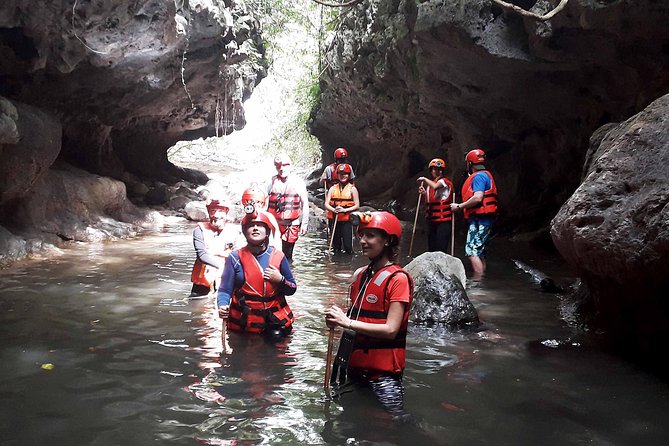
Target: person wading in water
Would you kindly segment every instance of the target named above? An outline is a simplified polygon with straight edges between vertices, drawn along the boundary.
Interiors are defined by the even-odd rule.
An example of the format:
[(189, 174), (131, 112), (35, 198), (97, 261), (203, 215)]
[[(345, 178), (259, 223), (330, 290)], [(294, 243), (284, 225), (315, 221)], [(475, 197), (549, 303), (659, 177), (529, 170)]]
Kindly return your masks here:
[[(368, 384), (384, 408), (393, 415), (401, 418), (408, 417), (404, 409), (404, 392), (402, 377), (405, 366), (406, 335), (413, 292), (413, 280), (409, 274), (394, 262), (398, 258), (401, 227), (399, 220), (391, 213), (381, 211), (368, 213), (355, 213), (359, 220), (359, 235), (363, 254), (370, 259), (370, 264), (358, 269), (354, 274), (349, 296), (351, 305), (346, 313), (336, 305), (327, 310), (325, 320), (329, 327), (339, 326), (345, 328), (332, 375), (334, 381), (338, 379), (340, 386), (346, 378), (354, 382)], [(345, 344), (351, 347), (350, 356), (343, 351)]]
[(352, 254), (353, 250), (352, 241), (353, 234), (352, 229), (352, 224), (350, 220), (350, 213), (356, 210), (360, 207), (360, 202), (357, 188), (348, 181), (352, 170), (350, 164), (340, 164), (336, 167), (337, 175), (339, 181), (327, 191), (325, 203), (330, 234), (334, 232), (332, 240), (332, 245), (335, 253), (340, 252), (343, 247), (343, 252), (347, 254)]
[(431, 178), (427, 178), (422, 176), (417, 179), (420, 184), (418, 192), (425, 196), (426, 216), (428, 231), (427, 247), (429, 252), (440, 251), (444, 253), (449, 253), (452, 219), (451, 203), (452, 199), (453, 184), (451, 180), (443, 176), (445, 168), (445, 163), (443, 159), (436, 158), (431, 160), (428, 166)]
[(295, 294), (297, 287), (289, 263), (282, 252), (269, 245), (272, 223), (265, 211), (253, 211), (242, 218), (242, 229), (248, 245), (232, 252), (226, 261), (217, 299), (220, 317), (227, 320), (227, 327), (232, 331), (251, 333), (262, 333), (275, 340), (288, 335), (292, 329), (294, 316), (284, 297)]

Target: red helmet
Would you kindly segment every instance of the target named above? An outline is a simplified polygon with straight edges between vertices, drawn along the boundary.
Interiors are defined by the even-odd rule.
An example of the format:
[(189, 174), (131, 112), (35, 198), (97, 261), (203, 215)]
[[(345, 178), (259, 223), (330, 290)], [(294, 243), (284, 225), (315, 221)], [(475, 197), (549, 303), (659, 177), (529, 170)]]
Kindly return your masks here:
[(471, 162), (472, 164), (476, 164), (485, 162), (485, 152), (481, 149), (479, 147), (468, 152), (465, 157), (465, 161), (467, 162)]
[(256, 222), (263, 223), (266, 227), (268, 231), (268, 236), (273, 233), (275, 228), (266, 211), (254, 211), (256, 212), (249, 213), (244, 216), (241, 222), (242, 229), (245, 231), (251, 223)]
[(346, 149), (344, 148), (338, 148), (334, 151), (334, 155), (335, 159), (339, 159), (348, 157), (348, 153)]
[(431, 160), (428, 166), (428, 168), (430, 168), (434, 167), (444, 169), (445, 167), (445, 162), (443, 159), (439, 158), (436, 158)]
[(220, 210), (224, 210), (226, 213), (229, 212), (230, 206), (226, 201), (219, 199), (209, 199), (206, 203), (206, 208), (209, 215), (213, 215), (216, 211)]
[(394, 215), (385, 211), (374, 211), (376, 212), (357, 213), (359, 217), (359, 229), (378, 229), (384, 232), (389, 236), (393, 235), (397, 237), (397, 243), (401, 238), (401, 225), (399, 219)]
[(345, 173), (350, 175), (352, 171), (352, 169), (350, 165), (346, 163), (344, 163), (336, 166), (336, 173), (339, 174)]
[(281, 152), (275, 156), (274, 161), (275, 166), (288, 165), (292, 164), (290, 157), (285, 152)]
[(265, 204), (266, 196), (264, 192), (255, 186), (251, 186), (244, 191), (242, 195), (242, 199), (241, 200), (242, 206), (245, 206), (251, 202), (255, 204), (259, 204), (263, 207)]

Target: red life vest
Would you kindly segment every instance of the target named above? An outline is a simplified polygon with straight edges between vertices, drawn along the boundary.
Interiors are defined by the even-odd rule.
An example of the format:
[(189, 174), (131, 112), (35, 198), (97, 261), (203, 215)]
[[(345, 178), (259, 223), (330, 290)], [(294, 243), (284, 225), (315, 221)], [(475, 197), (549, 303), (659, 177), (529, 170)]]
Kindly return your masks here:
[(497, 203), (497, 191), (494, 179), (490, 172), (485, 170), (481, 170), (474, 173), (467, 178), (462, 187), (462, 201), (465, 202), (474, 195), (471, 184), (475, 175), (482, 172), (490, 178), (492, 187), (484, 192), (483, 201), (477, 206), (463, 209), (465, 219), (475, 215), (478, 216), (491, 216), (497, 213), (498, 208)]
[[(329, 204), (333, 207), (339, 206), (346, 207), (350, 207), (355, 205), (355, 201), (353, 199), (352, 188), (352, 184), (347, 183), (342, 190), (341, 184), (335, 185), (331, 192)], [(350, 218), (350, 213), (341, 213), (337, 214), (337, 221), (348, 221)], [(329, 210), (327, 213), (327, 219), (333, 219), (335, 214)]]
[[(199, 223), (198, 226), (202, 229), (204, 243), (208, 253), (220, 258), (225, 261), (231, 251), (230, 244), (226, 244), (222, 234), (217, 231), (210, 223)], [(221, 275), (219, 269), (207, 264), (206, 264), (197, 257), (191, 273), (191, 281), (196, 284), (209, 287), (219, 279)]]
[[(249, 251), (247, 246), (237, 250), (244, 273), (245, 281), (242, 286), (234, 290), (229, 309), (228, 327), (232, 330), (262, 333), (267, 326), (268, 319), (282, 327), (287, 328), (291, 327), (294, 319), (293, 314), (287, 303), (284, 295), (279, 294), (276, 285), (263, 279), (263, 270), (254, 255)], [(284, 255), (281, 251), (274, 249), (270, 255), (269, 265), (279, 269)]]
[[(354, 341), (353, 351), (349, 360), (349, 368), (371, 371), (371, 375), (382, 373), (402, 373), (405, 367), (405, 356), (406, 338), (411, 300), (406, 306), (401, 326), (395, 339), (390, 340), (371, 337), (356, 333)], [(387, 292), (388, 283), (395, 274), (405, 274), (408, 279), (411, 292), (410, 296), (413, 296), (413, 281), (410, 275), (398, 265), (389, 265), (376, 272), (363, 291), (362, 296), (358, 299), (364, 274), (368, 266), (360, 268), (354, 273), (354, 281), (351, 286), (350, 297), (352, 301), (352, 306), (348, 314), (353, 319), (371, 323), (381, 324), (386, 322), (390, 303), (390, 297)]]
[(441, 194), (437, 194), (435, 189), (428, 186), (427, 188), (426, 205), (426, 220), (433, 222), (444, 222), (452, 220), (452, 213), (450, 205), (452, 201), (453, 183), (448, 178), (443, 177), (439, 177), (434, 180), (435, 183), (443, 180), (449, 188), (449, 195), (442, 199)]
[[(326, 185), (327, 189), (331, 188), (333, 185), (338, 184), (339, 181), (337, 171), (336, 173), (336, 168), (337, 164), (336, 163), (332, 163), (326, 167)], [(327, 171), (329, 171), (329, 177), (328, 179), (328, 175)]]
[(296, 220), (301, 217), (302, 203), (302, 199), (298, 192), (293, 186), (292, 182), (288, 180), (284, 182), (275, 176), (272, 183), (272, 187), (269, 194), (268, 209), (276, 218), (280, 224), (283, 222)]

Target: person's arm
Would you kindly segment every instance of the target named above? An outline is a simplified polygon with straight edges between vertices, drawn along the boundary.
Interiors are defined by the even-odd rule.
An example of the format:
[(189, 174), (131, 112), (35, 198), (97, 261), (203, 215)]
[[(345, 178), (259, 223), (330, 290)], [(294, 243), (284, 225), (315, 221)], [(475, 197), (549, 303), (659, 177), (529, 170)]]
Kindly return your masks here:
[(436, 182), (423, 176), (417, 178), (417, 182), (425, 183), (426, 184), (434, 190), (436, 190), (444, 186), (445, 184), (441, 182)]
[(338, 325), (353, 330), (357, 333), (383, 339), (394, 339), (397, 335), (402, 325), (406, 308), (410, 301), (410, 289), (407, 276), (403, 274), (398, 274), (391, 279), (391, 281), (388, 286), (388, 292), (390, 296), (390, 302), (386, 322), (382, 324), (369, 323), (351, 319), (347, 316), (343, 310), (337, 306), (333, 305), (326, 313), (326, 322), (329, 326), (334, 325)]
[(485, 190), (487, 189), (487, 175), (481, 172), (479, 173), (475, 173), (476, 177), (473, 178), (472, 183), (473, 196), (464, 202), (459, 204), (455, 203), (450, 204), (452, 209), (463, 209), (475, 207), (481, 204), (483, 200)]
[(349, 213), (359, 209), (360, 205), (360, 201), (358, 191), (356, 187), (352, 186), (351, 188), (352, 196), (354, 203), (354, 205), (345, 209), (345, 212)]
[(234, 285), (236, 273), (235, 268), (235, 263), (238, 261), (232, 253), (226, 260), (224, 267), (220, 285), (218, 291), (217, 300), (219, 311), (219, 317), (223, 318), (227, 318), (229, 314), (229, 306), (233, 291), (234, 291)]
[(193, 243), (196, 254), (198, 258), (201, 261), (206, 264), (212, 266), (216, 268), (220, 268), (224, 265), (221, 259), (215, 256), (208, 253), (204, 239), (204, 235), (202, 230), (199, 226), (194, 229), (193, 234)]
[(287, 259), (284, 256), (279, 269), (271, 265), (264, 269), (263, 275), (264, 279), (277, 285), (280, 293), (284, 295), (292, 295), (296, 292), (297, 286)]
[(329, 177), (329, 165), (325, 167), (325, 168), (319, 179), (319, 182), (323, 187), (327, 192), (327, 183), (330, 178)]

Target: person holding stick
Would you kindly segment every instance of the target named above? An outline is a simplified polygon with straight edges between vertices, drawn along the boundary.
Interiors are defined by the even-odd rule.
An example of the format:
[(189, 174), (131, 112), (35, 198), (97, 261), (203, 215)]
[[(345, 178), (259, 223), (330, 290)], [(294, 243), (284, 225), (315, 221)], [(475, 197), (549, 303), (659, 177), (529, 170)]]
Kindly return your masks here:
[(287, 259), (281, 251), (269, 245), (272, 228), (272, 224), (265, 211), (258, 211), (254, 209), (242, 219), (242, 230), (247, 241), (247, 245), (231, 253), (225, 264), (217, 301), (220, 317), (227, 320), (227, 328), (233, 331), (264, 334), (273, 340), (277, 340), (288, 335), (292, 329), (294, 317), (285, 297), (296, 293), (297, 286)]
[(440, 158), (435, 158), (429, 162), (428, 168), (430, 173), (430, 178), (422, 176), (417, 179), (420, 184), (418, 189), (418, 193), (425, 197), (425, 209), (427, 224), (427, 247), (428, 252), (440, 251), (449, 254), (450, 243), (452, 228), (452, 214), (451, 205), (453, 194), (453, 185), (452, 181), (444, 176), (445, 164), (444, 160)]
[[(335, 365), (339, 370), (332, 370), (333, 381), (338, 379), (340, 385), (346, 380), (369, 385), (384, 408), (394, 416), (405, 417), (402, 377), (405, 366), (406, 339), (410, 309), (413, 295), (413, 278), (395, 262), (398, 256), (401, 231), (400, 221), (393, 214), (383, 211), (366, 213), (353, 213), (354, 218), (359, 221), (359, 234), (363, 255), (370, 259), (369, 265), (359, 268), (354, 274), (349, 296), (351, 305), (346, 312), (336, 305), (327, 310), (325, 320), (328, 327), (344, 327)], [(351, 347), (348, 353), (343, 352), (345, 344)]]
[(498, 211), (497, 200), (497, 189), (493, 176), (486, 168), (484, 164), (486, 160), (485, 152), (479, 148), (468, 152), (465, 157), (467, 167), (468, 177), (463, 184), (461, 194), (462, 203), (451, 203), (452, 210), (462, 210), (468, 222), (468, 229), (465, 247), (465, 253), (468, 257), (475, 277), (479, 278), (485, 273), (486, 263), (483, 257), (486, 246), (490, 238), (491, 230)]
[(350, 213), (356, 210), (360, 207), (359, 195), (356, 186), (349, 181), (352, 170), (350, 164), (339, 164), (336, 168), (337, 176), (339, 181), (330, 188), (327, 192), (325, 200), (325, 207), (327, 211), (328, 225), (331, 235), (331, 239), (330, 248), (334, 247), (334, 253), (340, 252), (343, 247), (343, 252), (347, 254), (352, 254), (353, 250), (352, 241), (353, 236), (352, 229), (352, 224), (350, 220)]

